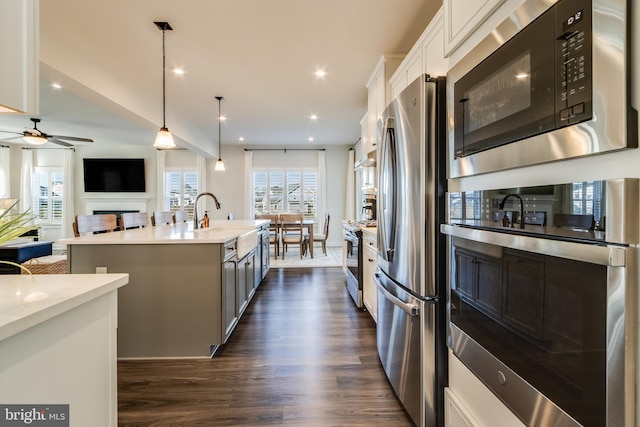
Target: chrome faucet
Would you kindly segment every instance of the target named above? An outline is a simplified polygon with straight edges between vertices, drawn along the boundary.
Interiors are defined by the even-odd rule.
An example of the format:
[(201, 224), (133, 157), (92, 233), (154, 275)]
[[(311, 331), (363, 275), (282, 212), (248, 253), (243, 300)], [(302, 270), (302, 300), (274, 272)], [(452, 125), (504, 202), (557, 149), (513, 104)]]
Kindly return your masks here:
[[(499, 209), (503, 211), (506, 202), (508, 198), (513, 197), (517, 198), (519, 201), (520, 213), (519, 211), (520, 217), (520, 229), (524, 229), (525, 227), (524, 208), (524, 204), (522, 198), (516, 194), (510, 193), (505, 196), (502, 200), (499, 205)], [(508, 218), (505, 211), (503, 218), (503, 225), (504, 223), (504, 219), (506, 218), (508, 223)], [(511, 225), (513, 229), (513, 222), (512, 220)]]
[(195, 200), (194, 205), (194, 230), (198, 230), (197, 206), (198, 200), (203, 196), (209, 196), (213, 198), (214, 200), (216, 209), (220, 209), (221, 208), (221, 204), (220, 203), (215, 195), (209, 192), (204, 192), (199, 194), (198, 194)]

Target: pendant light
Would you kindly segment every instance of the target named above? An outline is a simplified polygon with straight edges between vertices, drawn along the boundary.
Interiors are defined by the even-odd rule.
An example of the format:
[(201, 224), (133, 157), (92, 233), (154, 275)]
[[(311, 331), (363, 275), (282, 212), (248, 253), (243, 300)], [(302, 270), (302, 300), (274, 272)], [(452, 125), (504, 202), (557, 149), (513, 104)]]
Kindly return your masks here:
[(162, 149), (175, 147), (175, 143), (172, 135), (166, 126), (165, 120), (166, 112), (166, 97), (165, 93), (166, 84), (165, 71), (166, 67), (165, 56), (165, 32), (173, 30), (168, 22), (153, 22), (162, 32), (162, 72), (163, 84), (162, 88), (163, 118), (163, 124), (161, 128), (158, 132), (153, 146)]
[(218, 140), (219, 144), (218, 157), (219, 157), (216, 163), (214, 170), (219, 171), (225, 171), (225, 167), (223, 161), (221, 157), (221, 101), (225, 99), (221, 96), (216, 96), (215, 98), (217, 99), (219, 104), (218, 123)]

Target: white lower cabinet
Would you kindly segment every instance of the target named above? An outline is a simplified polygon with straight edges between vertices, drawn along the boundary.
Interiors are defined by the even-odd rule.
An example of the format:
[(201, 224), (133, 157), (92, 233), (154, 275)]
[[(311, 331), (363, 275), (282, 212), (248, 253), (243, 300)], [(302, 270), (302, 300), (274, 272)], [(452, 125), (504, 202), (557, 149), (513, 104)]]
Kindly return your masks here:
[(481, 427), (473, 417), (466, 409), (451, 389), (447, 387), (445, 390), (445, 427)]
[(449, 350), (449, 386), (445, 391), (445, 427), (526, 427), (507, 406), (489, 389)]
[(374, 276), (377, 266), (377, 242), (375, 233), (364, 231), (363, 236), (363, 303), (375, 321), (377, 322), (377, 289), (374, 280)]

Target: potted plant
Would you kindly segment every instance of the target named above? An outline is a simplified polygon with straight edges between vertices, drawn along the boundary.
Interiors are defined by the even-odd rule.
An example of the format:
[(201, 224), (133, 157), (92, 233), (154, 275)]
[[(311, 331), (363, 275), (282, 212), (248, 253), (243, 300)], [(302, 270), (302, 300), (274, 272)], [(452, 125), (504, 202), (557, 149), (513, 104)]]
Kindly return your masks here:
[[(12, 211), (18, 202), (18, 199), (4, 199), (1, 201), (0, 212), (0, 245), (3, 245), (12, 240), (32, 230), (37, 229), (37, 227), (30, 222), (36, 217), (28, 212), (17, 213)], [(8, 264), (16, 266), (32, 274), (28, 269), (19, 264), (10, 261), (0, 260), (0, 263)]]

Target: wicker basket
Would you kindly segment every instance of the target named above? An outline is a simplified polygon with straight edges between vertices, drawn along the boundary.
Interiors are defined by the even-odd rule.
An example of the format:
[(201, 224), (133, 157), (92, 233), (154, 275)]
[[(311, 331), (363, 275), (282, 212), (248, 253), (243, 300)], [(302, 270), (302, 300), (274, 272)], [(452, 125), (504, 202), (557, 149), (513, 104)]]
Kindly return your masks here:
[[(29, 270), (33, 274), (67, 274), (67, 255), (49, 255), (31, 259), (21, 264), (21, 265)], [(21, 274), (29, 274), (25, 271), (21, 270)]]

